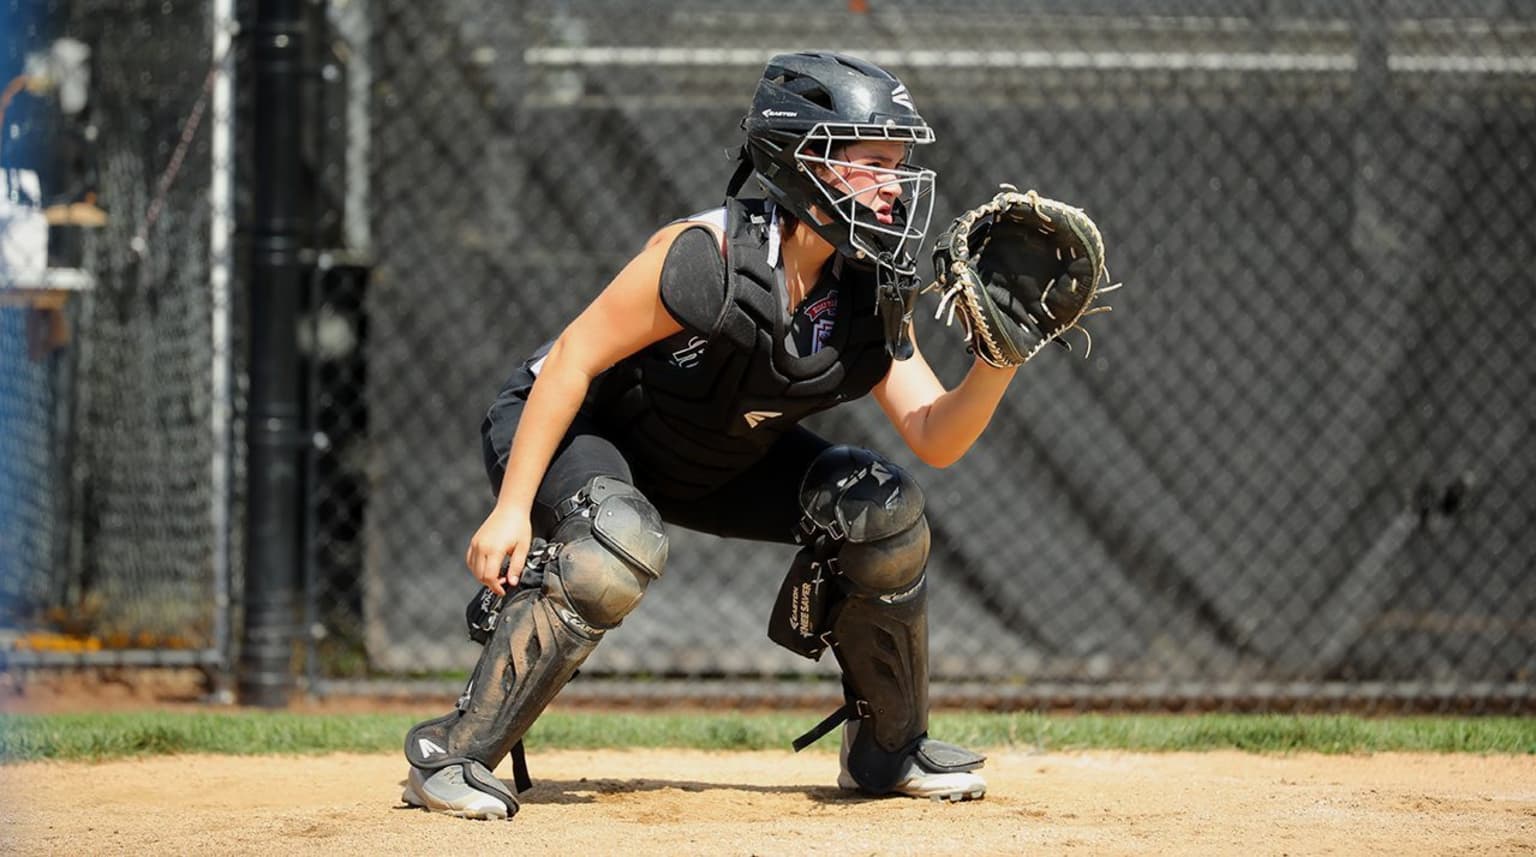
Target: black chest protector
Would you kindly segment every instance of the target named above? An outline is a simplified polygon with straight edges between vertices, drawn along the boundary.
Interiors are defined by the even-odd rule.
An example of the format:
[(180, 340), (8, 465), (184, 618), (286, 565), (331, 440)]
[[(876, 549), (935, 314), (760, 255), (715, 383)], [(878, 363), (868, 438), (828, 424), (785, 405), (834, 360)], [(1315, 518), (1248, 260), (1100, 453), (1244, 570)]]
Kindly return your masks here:
[(726, 251), (723, 260), (715, 233), (702, 226), (682, 231), (671, 247), (661, 275), (661, 300), (685, 330), (613, 366), (595, 385), (587, 404), (636, 471), (637, 483), (646, 490), (679, 499), (702, 497), (757, 461), (778, 438), (806, 416), (866, 395), (886, 374), (890, 366), (880, 318), (876, 311), (873, 271), (854, 264), (833, 263), (824, 277), (836, 277), (842, 298), (834, 325), (824, 345), (812, 354), (797, 357), (784, 347), (789, 321), (781, 299), (778, 273), (767, 262), (770, 221), (762, 201), (729, 199), (726, 208)]

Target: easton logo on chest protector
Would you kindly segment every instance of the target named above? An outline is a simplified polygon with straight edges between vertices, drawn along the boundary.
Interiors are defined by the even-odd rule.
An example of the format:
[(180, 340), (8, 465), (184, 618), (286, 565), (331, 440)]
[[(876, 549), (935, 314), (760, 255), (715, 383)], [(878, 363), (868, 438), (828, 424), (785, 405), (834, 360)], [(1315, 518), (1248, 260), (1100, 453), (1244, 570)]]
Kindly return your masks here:
[(782, 416), (782, 412), (776, 411), (755, 410), (744, 413), (744, 418), (750, 428), (755, 428), (760, 424), (766, 420)]

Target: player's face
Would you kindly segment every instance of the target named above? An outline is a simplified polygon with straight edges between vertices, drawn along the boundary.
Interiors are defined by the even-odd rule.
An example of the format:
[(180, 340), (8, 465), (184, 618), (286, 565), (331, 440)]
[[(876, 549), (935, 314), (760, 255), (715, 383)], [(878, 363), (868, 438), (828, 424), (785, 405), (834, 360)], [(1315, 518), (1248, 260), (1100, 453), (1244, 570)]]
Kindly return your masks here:
[(908, 154), (908, 145), (897, 141), (871, 140), (850, 143), (827, 160), (823, 168), (826, 172), (823, 178), (837, 194), (851, 197), (859, 204), (871, 210), (879, 223), (893, 224), (892, 208), (895, 202), (904, 193), (904, 185), (889, 172), (903, 164)]
[(807, 134), (803, 148), (795, 155), (800, 170), (810, 172), (821, 198), (810, 205), (808, 213), (823, 227), (839, 223), (846, 228), (846, 235), (828, 238), (833, 243), (849, 247), (858, 258), (869, 258), (893, 271), (909, 274), (915, 269), (912, 256), (924, 236), (931, 213), (936, 173), (913, 166), (908, 159), (912, 147), (931, 139), (925, 128), (821, 125)]

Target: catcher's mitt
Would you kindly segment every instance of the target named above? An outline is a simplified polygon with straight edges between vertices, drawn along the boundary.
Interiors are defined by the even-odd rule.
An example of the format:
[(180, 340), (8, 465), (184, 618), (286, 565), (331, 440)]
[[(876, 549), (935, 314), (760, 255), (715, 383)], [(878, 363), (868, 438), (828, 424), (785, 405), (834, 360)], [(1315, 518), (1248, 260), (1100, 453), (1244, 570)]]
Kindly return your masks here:
[(1102, 237), (1092, 220), (1079, 208), (1039, 196), (1033, 189), (1022, 194), (1009, 184), (988, 202), (960, 215), (939, 239), (935, 251), (935, 282), (928, 288), (942, 292), (937, 318), (949, 313), (948, 325), (958, 313), (964, 327), (969, 348), (987, 363), (1000, 368), (1024, 364), (1052, 340), (1071, 348), (1061, 337), (1072, 327), (1088, 334), (1078, 323), (1086, 316), (1111, 309), (1093, 304), (1098, 296), (1119, 287), (1104, 285), (1107, 276)]

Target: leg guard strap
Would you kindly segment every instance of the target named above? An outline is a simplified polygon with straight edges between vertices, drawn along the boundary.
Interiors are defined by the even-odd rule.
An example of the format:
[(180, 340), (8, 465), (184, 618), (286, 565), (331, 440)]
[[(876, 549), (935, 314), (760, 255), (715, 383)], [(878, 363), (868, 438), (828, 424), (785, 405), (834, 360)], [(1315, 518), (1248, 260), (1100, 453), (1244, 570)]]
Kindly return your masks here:
[(867, 714), (867, 702), (863, 700), (853, 700), (846, 703), (822, 721), (792, 742), (794, 752), (799, 752), (817, 741), (845, 722), (865, 718)]

